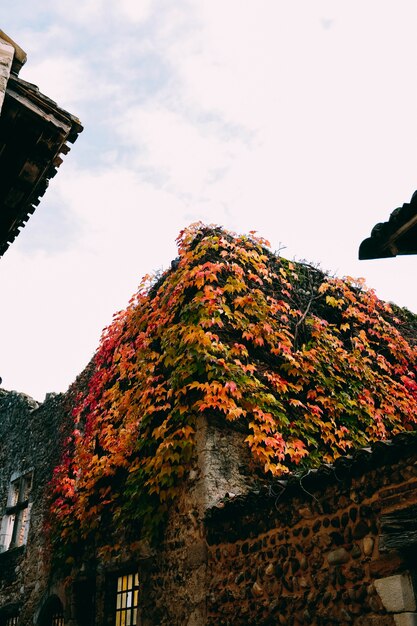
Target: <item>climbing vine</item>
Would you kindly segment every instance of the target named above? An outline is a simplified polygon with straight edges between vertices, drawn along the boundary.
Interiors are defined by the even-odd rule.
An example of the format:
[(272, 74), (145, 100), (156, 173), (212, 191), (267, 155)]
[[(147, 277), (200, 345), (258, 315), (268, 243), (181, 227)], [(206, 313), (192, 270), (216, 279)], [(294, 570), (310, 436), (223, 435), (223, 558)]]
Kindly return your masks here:
[(399, 308), (395, 313), (359, 280), (333, 278), (308, 265), (292, 263), (269, 252), (268, 243), (254, 235), (238, 236), (217, 228), (196, 224), (183, 231), (178, 238), (179, 258), (156, 282), (146, 278), (124, 312), (119, 312), (103, 334), (86, 393), (80, 393), (73, 414), (73, 428), (62, 463), (56, 468), (52, 485), (52, 511), (55, 536), (62, 546), (83, 543), (102, 549), (114, 541), (111, 528), (128, 541), (154, 534), (174, 497), (192, 459), (197, 415), (240, 423), (256, 466), (269, 477), (332, 460), (354, 448), (414, 427), (417, 421), (416, 346), (402, 329), (411, 327)]

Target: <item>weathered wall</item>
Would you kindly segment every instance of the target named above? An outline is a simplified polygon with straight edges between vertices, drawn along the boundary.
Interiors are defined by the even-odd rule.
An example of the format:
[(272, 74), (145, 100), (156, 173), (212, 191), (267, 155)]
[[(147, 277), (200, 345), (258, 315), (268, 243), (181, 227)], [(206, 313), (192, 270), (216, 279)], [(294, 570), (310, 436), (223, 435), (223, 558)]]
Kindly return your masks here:
[(86, 625), (111, 626), (114, 622), (114, 586), (117, 576), (128, 571), (139, 570), (141, 583), (141, 614), (143, 626), (201, 626), (207, 623), (206, 601), (209, 582), (207, 575), (207, 545), (205, 536), (204, 517), (208, 507), (215, 505), (229, 493), (240, 495), (247, 493), (255, 483), (248, 467), (248, 455), (242, 433), (214, 424), (208, 425), (203, 417), (198, 422), (195, 453), (187, 481), (182, 486), (180, 496), (170, 511), (167, 523), (159, 543), (152, 549), (143, 541), (134, 552), (125, 553), (115, 560), (75, 573), (75, 585), (65, 591), (59, 577), (50, 572), (51, 556), (44, 527), (48, 520), (47, 486), (51, 478), (54, 466), (58, 463), (70, 423), (68, 419), (75, 390), (67, 394), (51, 396), (41, 406), (23, 394), (0, 391), (0, 516), (4, 512), (11, 475), (15, 472), (24, 472), (34, 468), (34, 482), (31, 495), (33, 503), (28, 541), (25, 547), (12, 549), (0, 554), (0, 610), (10, 604), (20, 606), (20, 624), (37, 623), (43, 604), (53, 593), (62, 599), (67, 626)]
[(22, 473), (33, 469), (33, 484), (30, 497), (32, 505), (27, 545), (0, 553), (0, 609), (11, 604), (21, 607), (21, 624), (30, 624), (40, 605), (43, 597), (48, 595), (50, 558), (50, 553), (44, 527), (48, 520), (47, 486), (60, 455), (62, 441), (66, 438), (63, 429), (65, 409), (65, 396), (51, 394), (43, 404), (39, 405), (31, 398), (23, 394), (0, 390), (0, 518), (4, 513), (7, 501), (10, 479), (14, 472)]
[(250, 474), (248, 447), (244, 443), (244, 435), (235, 429), (216, 423), (209, 424), (205, 417), (200, 417), (197, 424), (195, 456), (188, 479), (177, 502), (171, 510), (163, 537), (155, 555), (148, 563), (140, 562), (144, 584), (144, 599), (143, 614), (144, 626), (158, 625), (163, 626), (204, 626), (207, 622), (207, 592), (210, 582), (207, 566), (207, 544), (205, 534), (204, 518), (208, 508), (218, 504), (229, 492), (239, 496), (248, 493), (254, 484), (254, 476)]
[[(381, 551), (381, 515), (400, 508), (406, 508), (416, 501), (417, 457), (415, 453), (408, 459), (345, 477), (335, 472), (326, 478), (310, 479), (281, 493), (278, 484), (269, 494), (265, 490), (251, 498), (233, 500), (212, 512), (208, 520), (208, 549), (210, 590), (208, 596), (208, 624), (221, 626), (282, 624), (286, 626), (344, 624), (358, 626), (390, 626), (394, 624), (416, 624), (417, 620), (413, 603), (398, 607), (385, 607), (375, 585), (376, 579), (379, 590), (398, 582), (397, 578), (387, 578), (416, 567), (410, 552)], [(412, 621), (397, 621), (406, 618)]]
[[(152, 549), (144, 542), (115, 561), (78, 571), (73, 586), (64, 591), (62, 581), (51, 576), (49, 551), (45, 533), (47, 514), (47, 485), (60, 456), (75, 390), (66, 395), (51, 396), (40, 406), (23, 394), (0, 391), (0, 513), (4, 511), (11, 473), (34, 468), (33, 506), (27, 546), (0, 553), (0, 609), (13, 603), (21, 607), (21, 625), (37, 624), (42, 604), (53, 593), (64, 603), (66, 626), (109, 626), (114, 624), (114, 583), (121, 573), (140, 571), (142, 626), (300, 625), (409, 626), (417, 624), (417, 611), (410, 577), (417, 562), (417, 524), (414, 513), (417, 509), (417, 437), (409, 437), (409, 444), (381, 445), (374, 452), (365, 451), (317, 472), (310, 472), (299, 481), (291, 480), (262, 485), (251, 468), (242, 432), (200, 419), (198, 423), (195, 456), (189, 475), (175, 504), (171, 508), (163, 535)], [(398, 520), (412, 530), (404, 534)]]
[(14, 49), (12, 45), (11, 45), (0, 37), (0, 113), (3, 104), (7, 83), (9, 78), (13, 60), (14, 54)]

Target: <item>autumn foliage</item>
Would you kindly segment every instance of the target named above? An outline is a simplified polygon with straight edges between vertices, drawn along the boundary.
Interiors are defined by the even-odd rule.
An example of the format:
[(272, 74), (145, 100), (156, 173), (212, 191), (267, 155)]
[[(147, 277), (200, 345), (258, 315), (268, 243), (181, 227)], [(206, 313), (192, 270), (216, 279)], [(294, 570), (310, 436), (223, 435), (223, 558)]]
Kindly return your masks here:
[(193, 451), (197, 415), (239, 423), (256, 465), (267, 477), (331, 461), (357, 447), (415, 427), (417, 419), (416, 348), (404, 315), (380, 300), (358, 280), (333, 278), (308, 265), (291, 263), (270, 253), (266, 242), (253, 236), (239, 236), (197, 223), (179, 234), (179, 259), (156, 281), (145, 279), (126, 310), (117, 314), (112, 324), (104, 331), (87, 392), (80, 395), (73, 414), (74, 424), (67, 451), (54, 476), (52, 510), (56, 535), (64, 545), (84, 540), (100, 547), (110, 542), (109, 528), (118, 530), (132, 540), (141, 533), (150, 534), (158, 526), (188, 469)]

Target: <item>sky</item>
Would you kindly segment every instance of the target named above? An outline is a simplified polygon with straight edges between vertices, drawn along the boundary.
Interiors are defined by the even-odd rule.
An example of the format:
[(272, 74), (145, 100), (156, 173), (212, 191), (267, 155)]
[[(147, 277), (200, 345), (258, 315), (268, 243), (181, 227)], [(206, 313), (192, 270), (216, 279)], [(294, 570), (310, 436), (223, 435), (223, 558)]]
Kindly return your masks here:
[(111, 322), (113, 313), (125, 307), (144, 275), (166, 269), (177, 255), (175, 240), (180, 230), (196, 221), (219, 225), (241, 234), (254, 230), (271, 242), (271, 249), (290, 259), (309, 261), (334, 274), (362, 277), (381, 297), (417, 312), (416, 256), (358, 262), (358, 247), (377, 222), (386, 221), (393, 209), (409, 201), (417, 185), (417, 97), (415, 39), (417, 6), (414, 0), (192, 0), (86, 0), (75, 4), (69, 0), (15, 0), (3, 17), (1, 28), (28, 53), (28, 61), (19, 74), (81, 120), (85, 129), (65, 159), (35, 213), (0, 263), (0, 277), (3, 303), (0, 312), (0, 372), (4, 388), (25, 392), (41, 402), (47, 392), (64, 392), (89, 361), (97, 347), (102, 329)]

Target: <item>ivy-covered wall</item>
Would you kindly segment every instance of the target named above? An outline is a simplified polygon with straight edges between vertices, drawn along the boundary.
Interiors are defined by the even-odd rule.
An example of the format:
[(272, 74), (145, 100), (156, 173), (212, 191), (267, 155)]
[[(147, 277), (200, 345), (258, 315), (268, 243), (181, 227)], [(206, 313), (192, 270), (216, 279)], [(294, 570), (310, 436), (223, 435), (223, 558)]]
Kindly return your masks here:
[[(145, 539), (126, 544), (122, 534), (113, 534), (119, 546), (109, 556), (77, 562), (75, 553), (68, 563), (62, 563), (59, 545), (52, 544), (50, 509), (51, 501), (50, 486), (54, 469), (68, 447), (72, 408), (90, 373), (86, 373), (67, 394), (51, 395), (40, 405), (24, 394), (2, 391), (0, 406), (0, 478), (1, 517), (5, 512), (10, 476), (33, 469), (34, 481), (30, 496), (32, 505), (28, 540), (26, 544), (0, 554), (0, 625), (6, 609), (17, 609), (21, 624), (45, 625), (41, 621), (42, 608), (51, 596), (58, 596), (62, 602), (66, 626), (114, 626), (115, 599), (114, 592), (117, 575), (138, 570), (140, 577), (140, 612), (143, 625), (165, 626), (206, 623), (206, 598), (209, 585), (204, 517), (208, 508), (223, 499), (227, 493), (246, 494), (256, 483), (256, 477), (251, 476), (246, 462), (248, 453), (241, 432), (229, 427), (220, 429), (218, 425), (211, 424), (202, 416), (198, 419), (195, 453), (190, 461), (188, 476), (179, 489), (175, 504), (169, 510), (163, 530), (152, 544)], [(83, 541), (80, 536), (80, 554)]]
[[(379, 300), (360, 280), (336, 279), (308, 265), (292, 263), (273, 254), (264, 240), (197, 224), (182, 232), (178, 238), (179, 256), (171, 268), (156, 280), (145, 279), (125, 310), (118, 313), (105, 331), (96, 354), (88, 387), (76, 400), (70, 444), (57, 469), (51, 489), (55, 497), (52, 508), (56, 546), (60, 546), (63, 561), (107, 556), (119, 549), (117, 537), (133, 543), (141, 536), (156, 537), (188, 474), (195, 449), (198, 417), (227, 426), (231, 424), (242, 433), (248, 453), (244, 464), (266, 479), (332, 461), (356, 448), (417, 426), (416, 317)], [(85, 554), (79, 553), (81, 537)]]
[[(113, 626), (116, 602), (115, 585), (120, 574), (139, 572), (141, 626), (187, 626), (251, 624), (390, 626), (406, 613), (417, 619), (412, 602), (400, 607), (388, 604), (390, 585), (408, 588), (409, 578), (396, 577), (410, 569), (401, 540), (383, 529), (390, 526), (381, 513), (384, 494), (393, 492), (394, 529), (397, 509), (408, 522), (416, 472), (414, 443), (401, 447), (403, 454), (380, 460), (375, 449), (367, 463), (368, 447), (402, 433), (412, 442), (417, 419), (416, 346), (416, 316), (381, 301), (359, 281), (335, 279), (310, 266), (288, 262), (270, 253), (264, 240), (197, 224), (179, 235), (179, 257), (160, 278), (145, 280), (125, 311), (119, 312), (106, 330), (91, 364), (66, 394), (51, 396), (40, 406), (22, 394), (0, 391), (0, 505), (4, 513), (11, 474), (33, 470), (32, 513), (27, 545), (0, 554), (0, 612), (7, 605), (20, 607), (21, 623), (41, 625), (42, 606), (51, 594), (62, 602), (66, 626)], [(379, 550), (390, 550), (388, 560)]]
[(21, 624), (36, 624), (43, 604), (51, 594), (59, 594), (63, 601), (66, 626), (114, 626), (114, 585), (118, 574), (138, 570), (140, 577), (140, 612), (143, 626), (270, 625), (315, 625), (390, 626), (414, 623), (417, 613), (413, 606), (389, 607), (380, 588), (414, 573), (417, 550), (412, 538), (417, 528), (407, 519), (403, 528), (404, 511), (413, 513), (417, 504), (417, 442), (413, 432), (396, 437), (392, 444), (380, 444), (318, 470), (275, 480), (260, 481), (256, 473), (250, 473), (243, 433), (231, 427), (226, 428), (198, 420), (196, 450), (189, 471), (157, 542), (140, 541), (131, 549), (122, 549), (118, 557), (87, 563), (72, 571), (71, 581), (50, 570), (52, 562), (45, 533), (49, 518), (46, 488), (65, 434), (60, 427), (68, 421), (68, 395), (51, 397), (40, 407), (21, 394), (3, 392), (1, 399), (2, 503), (10, 472), (34, 466), (33, 506), (30, 531), (27, 546), (0, 555), (0, 609), (12, 605), (20, 606)]

